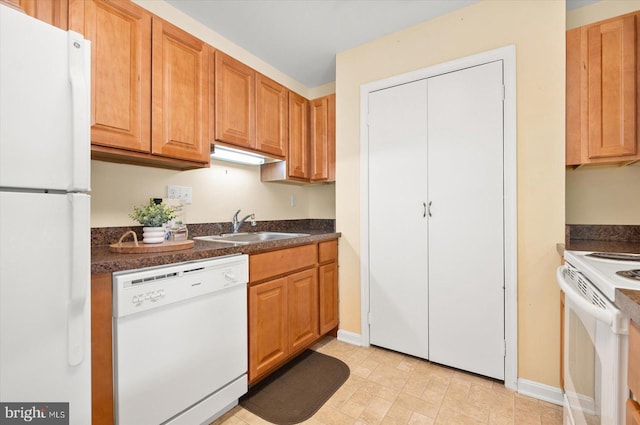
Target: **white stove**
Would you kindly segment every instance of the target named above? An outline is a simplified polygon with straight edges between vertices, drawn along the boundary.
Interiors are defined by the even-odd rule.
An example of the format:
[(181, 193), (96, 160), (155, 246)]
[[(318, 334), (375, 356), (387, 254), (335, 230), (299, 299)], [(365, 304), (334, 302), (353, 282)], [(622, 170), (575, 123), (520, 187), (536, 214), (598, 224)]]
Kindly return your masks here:
[(640, 254), (587, 252), (579, 251), (565, 251), (564, 257), (566, 261), (578, 270), (607, 298), (611, 301), (615, 301), (615, 289), (620, 288), (631, 289), (640, 291), (640, 281), (636, 278), (622, 276), (619, 272), (630, 272), (629, 275), (637, 274), (640, 278)]
[(564, 423), (571, 425), (624, 425), (625, 417), (624, 403), (628, 392), (626, 376), (627, 370), (628, 325), (629, 319), (614, 305), (616, 288), (640, 289), (640, 281), (635, 277), (640, 275), (640, 254), (598, 253), (575, 251), (565, 251), (564, 256), (566, 263), (558, 269), (557, 281), (565, 296), (564, 323), (564, 390), (565, 396)]

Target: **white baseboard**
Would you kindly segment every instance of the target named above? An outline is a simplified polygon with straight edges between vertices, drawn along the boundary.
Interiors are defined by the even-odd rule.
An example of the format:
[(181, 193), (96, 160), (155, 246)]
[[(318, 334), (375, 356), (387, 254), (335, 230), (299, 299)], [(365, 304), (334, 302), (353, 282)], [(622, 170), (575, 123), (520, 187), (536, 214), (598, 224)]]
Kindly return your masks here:
[(559, 388), (524, 379), (518, 379), (518, 393), (538, 399), (547, 402), (562, 406), (564, 405), (564, 400), (563, 391)]
[(360, 334), (355, 333), (343, 330), (338, 330), (337, 337), (337, 339), (343, 342), (345, 342), (353, 345), (362, 346), (362, 338)]

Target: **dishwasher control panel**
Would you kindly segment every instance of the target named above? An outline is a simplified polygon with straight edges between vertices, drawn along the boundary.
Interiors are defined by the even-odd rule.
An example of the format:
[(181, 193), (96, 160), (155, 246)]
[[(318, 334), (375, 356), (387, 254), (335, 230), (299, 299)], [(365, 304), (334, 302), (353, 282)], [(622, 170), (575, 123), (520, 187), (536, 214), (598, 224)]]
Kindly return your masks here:
[(200, 261), (114, 273), (113, 278), (113, 317), (118, 318), (160, 307), (192, 298), (223, 290), (227, 288), (239, 285), (245, 285), (248, 281), (248, 255), (235, 255), (209, 259)]

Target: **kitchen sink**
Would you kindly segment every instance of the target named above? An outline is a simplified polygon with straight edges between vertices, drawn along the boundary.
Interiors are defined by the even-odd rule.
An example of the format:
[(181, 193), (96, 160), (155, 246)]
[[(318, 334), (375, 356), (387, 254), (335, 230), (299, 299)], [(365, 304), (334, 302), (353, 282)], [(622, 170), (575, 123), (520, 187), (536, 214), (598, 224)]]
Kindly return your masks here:
[(225, 234), (196, 237), (192, 238), (196, 240), (244, 245), (248, 244), (269, 241), (308, 236), (310, 235), (306, 233), (265, 232), (237, 233), (233, 233)]

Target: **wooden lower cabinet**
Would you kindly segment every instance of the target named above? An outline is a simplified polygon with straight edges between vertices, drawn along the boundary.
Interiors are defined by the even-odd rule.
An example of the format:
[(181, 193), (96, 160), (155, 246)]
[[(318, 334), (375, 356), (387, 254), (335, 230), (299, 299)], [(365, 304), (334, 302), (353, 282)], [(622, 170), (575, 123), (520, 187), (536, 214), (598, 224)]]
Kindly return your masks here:
[(636, 402), (628, 398), (626, 405), (626, 425), (640, 425), (640, 405)]
[(319, 266), (319, 319), (320, 333), (325, 334), (331, 332), (338, 324), (338, 271), (337, 262), (332, 262), (328, 264)]
[(92, 425), (98, 425), (114, 424), (113, 371), (112, 340), (112, 277), (110, 273), (105, 274), (92, 275), (91, 282), (91, 324), (92, 400)]
[(289, 354), (288, 332), (287, 319), (288, 303), (287, 278), (280, 278), (258, 285), (250, 287), (248, 292), (249, 302), (249, 344), (252, 348), (249, 354), (249, 377), (260, 376), (285, 360)]
[(333, 240), (273, 251), (250, 256), (250, 284), (248, 292), (249, 338), (249, 382), (254, 383), (260, 380), (312, 345), (320, 338), (336, 328), (338, 323), (337, 240)]
[(251, 348), (249, 356), (249, 371), (250, 381), (265, 374), (284, 362), (290, 355), (305, 348), (317, 340), (319, 336), (318, 325), (318, 294), (316, 269), (312, 268), (304, 271), (249, 287), (249, 344)]
[(289, 343), (292, 352), (296, 352), (305, 348), (319, 338), (318, 293), (318, 288), (317, 269), (313, 268), (305, 271), (293, 274), (287, 278), (288, 293)]
[(319, 306), (320, 334), (325, 334), (330, 332), (337, 328), (339, 322), (338, 309), (338, 240), (332, 240), (319, 243)]

